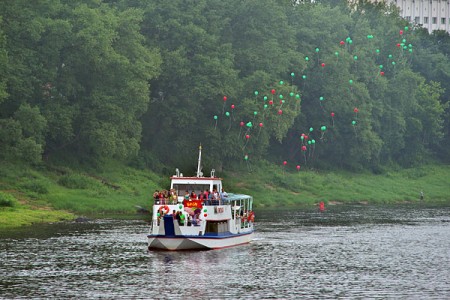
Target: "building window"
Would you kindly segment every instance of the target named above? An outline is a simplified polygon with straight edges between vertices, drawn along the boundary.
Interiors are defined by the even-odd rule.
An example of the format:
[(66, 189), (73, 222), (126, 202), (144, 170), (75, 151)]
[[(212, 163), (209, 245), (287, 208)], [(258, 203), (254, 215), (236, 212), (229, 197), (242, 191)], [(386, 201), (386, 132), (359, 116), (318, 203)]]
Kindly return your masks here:
[(441, 24), (446, 24), (446, 18), (441, 18)]
[(415, 23), (418, 24), (420, 23), (420, 17), (415, 17)]
[(429, 21), (428, 22), (428, 17), (424, 17), (424, 22), (426, 25)]
[(437, 24), (437, 17), (432, 17), (432, 24)]

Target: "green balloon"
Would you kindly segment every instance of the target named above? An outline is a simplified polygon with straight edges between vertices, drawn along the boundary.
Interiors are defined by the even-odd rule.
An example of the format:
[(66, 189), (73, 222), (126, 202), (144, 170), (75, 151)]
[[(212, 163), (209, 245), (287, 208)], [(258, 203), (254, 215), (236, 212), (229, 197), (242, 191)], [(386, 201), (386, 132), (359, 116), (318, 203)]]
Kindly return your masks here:
[(407, 50), (411, 53), (413, 52), (413, 49), (411, 49)]
[(302, 79), (306, 79), (308, 77), (306, 75), (302, 75)]
[(157, 213), (158, 218), (160, 215), (160, 213)]
[(376, 52), (377, 54), (381, 52), (380, 51), (379, 49), (376, 49)]
[(309, 130), (311, 132), (314, 130), (313, 127), (310, 127)]
[(379, 68), (382, 69), (383, 69), (383, 65), (379, 65)]
[(305, 61), (309, 61), (309, 57), (307, 55), (305, 58)]
[(279, 83), (281, 85), (285, 84), (283, 83), (285, 82), (281, 80)]
[(285, 100), (280, 101), (284, 104), (285, 102)]
[(184, 207), (181, 205), (179, 205), (179, 209), (182, 209)]
[(295, 95), (296, 99), (300, 99), (300, 95), (298, 94)]
[(392, 58), (393, 57), (391, 53), (390, 55), (389, 53), (388, 58)]
[(216, 114), (214, 117), (214, 120), (217, 120), (218, 118), (218, 116)]
[(303, 142), (304, 139), (304, 136), (302, 136), (304, 135), (300, 136), (300, 138)]
[(254, 111), (254, 116), (255, 116), (259, 113), (257, 111)]
[(252, 127), (252, 122), (249, 122), (245, 125), (250, 128)]
[(348, 43), (351, 44), (352, 44), (352, 40), (350, 39)]
[(266, 104), (264, 104), (264, 109), (267, 109), (268, 105)]
[(396, 64), (394, 60), (392, 63), (392, 65), (395, 65)]
[(354, 59), (355, 60), (359, 59), (358, 58), (355, 54)]
[(206, 208), (202, 211), (207, 212), (207, 209)]
[(322, 126), (321, 129), (321, 131), (326, 131), (327, 127), (326, 129), (326, 126)]
[(312, 144), (315, 144), (315, 140), (313, 138), (311, 141)]
[(306, 142), (309, 144), (307, 145), (311, 145), (311, 141)]
[(324, 99), (324, 97), (320, 96), (319, 99), (321, 101), (325, 100)]
[(406, 43), (406, 39), (402, 39), (402, 43)]
[(352, 125), (356, 125), (357, 122), (353, 120), (352, 123)]
[(289, 95), (291, 96), (289, 97), (291, 97), (295, 96), (294, 95), (293, 91), (292, 93), (291, 91)]
[(412, 48), (412, 44), (408, 44), (408, 47), (411, 48)]
[(283, 99), (283, 95), (281, 93), (279, 96), (280, 99)]
[(353, 84), (353, 80), (350, 79), (349, 82), (349, 84)]
[(336, 51), (335, 54), (335, 56), (339, 56), (339, 52)]
[(317, 53), (321, 50), (319, 48), (315, 48), (315, 52)]
[(290, 77), (295, 77), (295, 73), (292, 72), (290, 75), (292, 76)]
[(228, 111), (224, 114), (228, 117), (230, 116), (230, 113)]
[(253, 93), (257, 96), (259, 93), (260, 92), (256, 91)]
[(265, 95), (263, 99), (265, 100), (263, 101), (265, 101), (269, 100), (268, 99), (267, 95), (266, 97)]
[(248, 160), (248, 155), (245, 155), (244, 158), (246, 160)]

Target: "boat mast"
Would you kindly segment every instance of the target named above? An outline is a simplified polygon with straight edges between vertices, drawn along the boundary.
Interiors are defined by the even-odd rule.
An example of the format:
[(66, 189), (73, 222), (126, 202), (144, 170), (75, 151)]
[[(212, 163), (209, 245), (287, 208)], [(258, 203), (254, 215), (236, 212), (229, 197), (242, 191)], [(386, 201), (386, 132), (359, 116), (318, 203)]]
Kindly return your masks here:
[(200, 143), (199, 148), (199, 153), (198, 164), (197, 173), (197, 177), (201, 177), (201, 150), (202, 148)]

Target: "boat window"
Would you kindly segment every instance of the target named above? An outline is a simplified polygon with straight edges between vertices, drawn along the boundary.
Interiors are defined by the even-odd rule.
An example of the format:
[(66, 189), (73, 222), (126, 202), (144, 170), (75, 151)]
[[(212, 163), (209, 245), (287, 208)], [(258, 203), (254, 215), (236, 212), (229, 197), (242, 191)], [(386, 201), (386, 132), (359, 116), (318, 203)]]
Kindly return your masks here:
[(206, 234), (211, 233), (209, 234), (214, 234), (223, 233), (228, 231), (228, 226), (227, 221), (208, 221), (206, 226), (205, 233)]

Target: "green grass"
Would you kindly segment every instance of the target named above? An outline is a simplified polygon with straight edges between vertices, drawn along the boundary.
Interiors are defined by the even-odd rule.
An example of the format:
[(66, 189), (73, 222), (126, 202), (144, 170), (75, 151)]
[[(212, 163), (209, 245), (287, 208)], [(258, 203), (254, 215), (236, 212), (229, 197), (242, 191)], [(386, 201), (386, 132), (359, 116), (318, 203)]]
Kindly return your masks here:
[[(154, 190), (168, 188), (169, 181), (154, 172), (134, 169), (116, 161), (110, 161), (95, 170), (72, 169), (65, 167), (42, 165), (35, 167), (21, 164), (3, 163), (0, 172), (0, 227), (12, 227), (41, 222), (53, 222), (70, 219), (80, 215), (94, 216), (119, 214), (126, 216), (135, 213), (137, 205), (151, 210), (151, 197)], [(426, 203), (450, 203), (450, 165), (430, 165), (397, 171), (391, 171), (378, 175), (368, 173), (334, 172), (327, 172), (304, 170), (297, 172), (285, 172), (282, 168), (266, 163), (261, 163), (257, 167), (253, 166), (250, 172), (247, 168), (238, 166), (235, 171), (216, 175), (224, 177), (224, 187), (229, 192), (251, 194), (255, 200), (254, 204), (256, 208), (295, 205), (311, 206), (321, 201), (343, 203), (389, 203), (418, 202), (420, 191), (424, 191)]]

